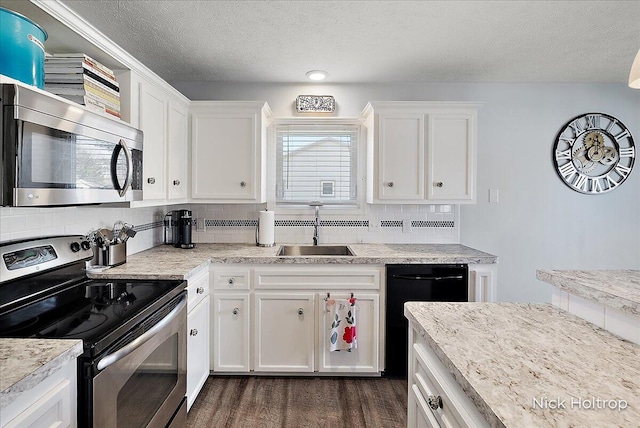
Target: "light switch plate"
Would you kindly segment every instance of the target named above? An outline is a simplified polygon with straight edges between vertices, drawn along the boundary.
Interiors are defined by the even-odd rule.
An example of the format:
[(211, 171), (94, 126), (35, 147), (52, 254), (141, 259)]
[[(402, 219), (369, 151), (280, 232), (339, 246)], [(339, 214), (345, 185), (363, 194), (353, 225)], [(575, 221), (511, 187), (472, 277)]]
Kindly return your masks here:
[(499, 190), (497, 189), (489, 189), (489, 203), (498, 203), (499, 201)]
[(380, 222), (377, 218), (376, 220), (369, 220), (368, 225), (368, 230), (369, 232), (380, 231)]
[(206, 231), (205, 219), (197, 218), (196, 221), (196, 231), (200, 231), (202, 232)]
[(411, 220), (409, 219), (404, 219), (403, 222), (403, 233), (409, 233), (412, 231)]

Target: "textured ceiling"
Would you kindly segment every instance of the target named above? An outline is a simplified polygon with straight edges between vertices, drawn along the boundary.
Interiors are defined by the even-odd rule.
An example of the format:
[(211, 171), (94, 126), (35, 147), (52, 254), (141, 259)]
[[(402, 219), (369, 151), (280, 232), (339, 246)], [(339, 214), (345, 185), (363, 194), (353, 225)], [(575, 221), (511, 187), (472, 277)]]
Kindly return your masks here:
[(228, 1), (62, 0), (72, 9), (167, 81), (302, 82), (308, 70), (323, 69), (330, 73), (328, 82), (613, 82), (626, 83), (631, 64), (640, 46), (640, 1)]

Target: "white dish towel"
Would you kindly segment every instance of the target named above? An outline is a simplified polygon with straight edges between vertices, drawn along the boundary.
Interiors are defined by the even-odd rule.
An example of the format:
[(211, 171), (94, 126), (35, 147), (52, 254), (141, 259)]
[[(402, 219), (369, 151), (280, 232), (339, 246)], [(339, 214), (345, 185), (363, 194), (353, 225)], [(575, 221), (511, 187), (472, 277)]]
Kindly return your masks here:
[(357, 307), (355, 298), (345, 299), (334, 299), (328, 298), (326, 304), (326, 309), (329, 314), (329, 339), (328, 348), (330, 352), (344, 351), (349, 352), (357, 348), (356, 329), (356, 319)]

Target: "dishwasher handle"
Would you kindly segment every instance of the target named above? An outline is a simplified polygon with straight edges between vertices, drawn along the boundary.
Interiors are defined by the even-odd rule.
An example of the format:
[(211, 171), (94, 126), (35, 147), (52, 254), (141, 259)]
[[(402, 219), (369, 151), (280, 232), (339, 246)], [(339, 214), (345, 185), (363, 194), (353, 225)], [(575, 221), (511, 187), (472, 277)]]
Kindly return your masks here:
[(414, 274), (407, 275), (392, 275), (392, 278), (396, 279), (413, 280), (417, 280), (421, 281), (428, 280), (436, 281), (457, 279), (458, 280), (464, 279), (464, 275), (437, 276), (428, 275)]

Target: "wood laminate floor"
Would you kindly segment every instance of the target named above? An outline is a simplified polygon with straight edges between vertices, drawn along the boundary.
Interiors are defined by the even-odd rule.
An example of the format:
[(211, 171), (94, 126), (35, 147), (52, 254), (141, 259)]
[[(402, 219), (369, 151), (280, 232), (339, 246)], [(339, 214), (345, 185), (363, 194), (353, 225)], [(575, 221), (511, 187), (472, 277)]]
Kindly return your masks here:
[(273, 377), (226, 377), (210, 376), (188, 414), (187, 426), (195, 428), (212, 427), (218, 428), (285, 427), (347, 427), (351, 428), (370, 427), (392, 428), (406, 426), (407, 384), (405, 379), (373, 378), (325, 378)]

